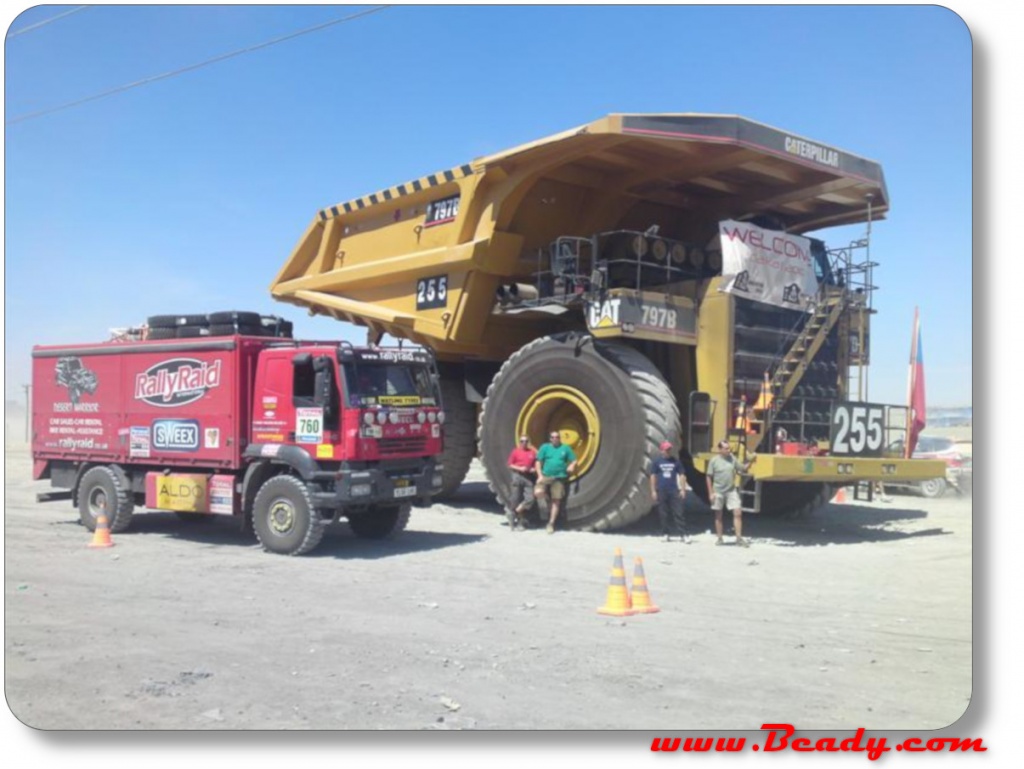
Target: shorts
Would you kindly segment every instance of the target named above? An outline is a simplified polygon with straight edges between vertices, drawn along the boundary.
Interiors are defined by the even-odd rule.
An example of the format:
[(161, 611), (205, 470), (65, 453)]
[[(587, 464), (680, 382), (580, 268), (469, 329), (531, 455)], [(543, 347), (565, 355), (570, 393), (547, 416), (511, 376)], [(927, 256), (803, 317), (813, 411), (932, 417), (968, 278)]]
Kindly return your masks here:
[(741, 502), (739, 494), (734, 488), (723, 494), (717, 492), (713, 493), (711, 501), (711, 507), (713, 511), (717, 511), (725, 509), (732, 511), (741, 508)]
[(510, 508), (514, 510), (522, 506), (524, 511), (532, 508), (536, 501), (533, 492), (533, 481), (514, 471), (512, 475), (511, 489)]
[(566, 487), (565, 484), (565, 479), (549, 479), (543, 482), (539, 482), (535, 485), (534, 490), (535, 495), (539, 497), (541, 496), (550, 495), (550, 499), (554, 501), (561, 501), (565, 496)]

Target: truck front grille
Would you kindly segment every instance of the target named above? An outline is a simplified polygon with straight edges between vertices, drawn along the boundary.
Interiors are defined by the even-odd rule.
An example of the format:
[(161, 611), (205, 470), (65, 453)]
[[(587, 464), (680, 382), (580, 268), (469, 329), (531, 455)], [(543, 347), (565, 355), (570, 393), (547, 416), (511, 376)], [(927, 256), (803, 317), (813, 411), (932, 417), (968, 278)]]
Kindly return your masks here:
[(426, 453), (426, 437), (409, 437), (407, 438), (386, 438), (378, 440), (379, 448), (381, 454), (393, 454)]

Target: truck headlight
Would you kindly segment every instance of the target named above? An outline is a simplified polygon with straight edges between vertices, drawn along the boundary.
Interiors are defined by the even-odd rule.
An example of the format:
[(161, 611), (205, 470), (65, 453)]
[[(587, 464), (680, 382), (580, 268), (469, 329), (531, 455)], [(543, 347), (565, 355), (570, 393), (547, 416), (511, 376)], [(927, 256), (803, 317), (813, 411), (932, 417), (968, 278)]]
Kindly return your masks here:
[(353, 484), (350, 488), (350, 492), (352, 497), (363, 496), (369, 496), (372, 492), (372, 485), (367, 483), (363, 483), (359, 484)]
[(363, 420), (365, 424), (369, 426), (374, 424), (374, 416), (372, 412), (365, 412), (363, 416)]
[(437, 413), (432, 411), (427, 414), (427, 418), (431, 424), (435, 423), (437, 419)]
[(393, 411), (388, 414), (388, 420), (394, 425), (399, 423), (399, 416), (397, 412)]
[(440, 411), (437, 416), (437, 420), (439, 424), (444, 424), (446, 418), (445, 413), (444, 411)]
[(426, 412), (420, 411), (417, 414), (417, 420), (421, 425), (426, 422), (427, 418)]
[(384, 410), (382, 410), (377, 412), (377, 422), (382, 425), (387, 421), (387, 415)]

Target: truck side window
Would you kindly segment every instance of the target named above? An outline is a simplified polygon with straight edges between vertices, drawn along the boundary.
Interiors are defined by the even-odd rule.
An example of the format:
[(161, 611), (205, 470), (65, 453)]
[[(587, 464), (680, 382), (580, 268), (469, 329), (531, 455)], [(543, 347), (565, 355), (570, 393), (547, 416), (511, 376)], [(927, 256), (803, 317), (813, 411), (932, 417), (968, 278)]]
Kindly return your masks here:
[(315, 374), (311, 357), (308, 361), (293, 366), (293, 405), (297, 407), (312, 407), (314, 403), (315, 383)]

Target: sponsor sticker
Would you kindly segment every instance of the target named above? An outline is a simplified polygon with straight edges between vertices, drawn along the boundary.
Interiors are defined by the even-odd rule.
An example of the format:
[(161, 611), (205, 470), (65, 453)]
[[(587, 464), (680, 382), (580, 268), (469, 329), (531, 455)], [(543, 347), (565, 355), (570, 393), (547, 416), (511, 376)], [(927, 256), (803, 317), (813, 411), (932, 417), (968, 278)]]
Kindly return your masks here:
[(421, 401), (420, 396), (379, 396), (377, 402), (382, 405), (401, 406), (411, 406), (420, 405)]
[(201, 399), (207, 392), (220, 386), (222, 362), (218, 360), (211, 362), (188, 358), (174, 358), (157, 363), (145, 371), (137, 374), (135, 379), (134, 398), (157, 407), (178, 407)]
[(129, 443), (129, 456), (134, 457), (147, 458), (151, 456), (151, 445), (149, 428), (145, 426), (130, 426)]
[(220, 445), (220, 433), (219, 428), (206, 428), (204, 431), (204, 447), (208, 449), (219, 449)]
[(324, 459), (332, 459), (334, 455), (334, 446), (330, 444), (319, 444), (316, 449), (316, 457)]
[(256, 442), (264, 441), (279, 442), (284, 441), (284, 435), (280, 433), (257, 433), (253, 436)]
[(277, 444), (267, 444), (262, 446), (260, 452), (261, 456), (270, 457), (276, 457), (281, 447), (281, 446)]
[(170, 419), (163, 419), (153, 421), (152, 443), (154, 447), (159, 450), (177, 452), (196, 452), (200, 446), (200, 428), (198, 420)]

